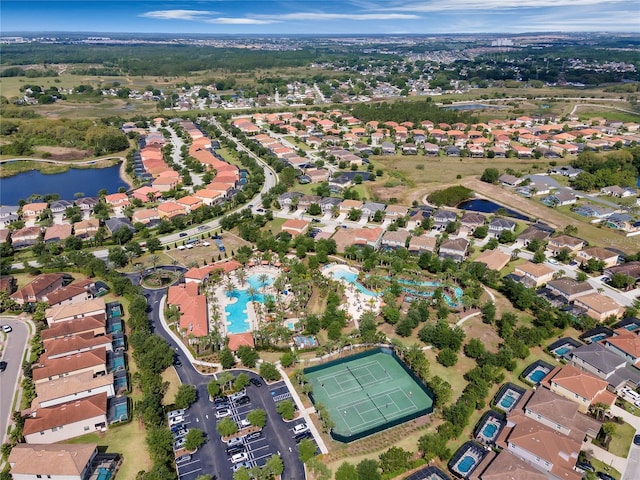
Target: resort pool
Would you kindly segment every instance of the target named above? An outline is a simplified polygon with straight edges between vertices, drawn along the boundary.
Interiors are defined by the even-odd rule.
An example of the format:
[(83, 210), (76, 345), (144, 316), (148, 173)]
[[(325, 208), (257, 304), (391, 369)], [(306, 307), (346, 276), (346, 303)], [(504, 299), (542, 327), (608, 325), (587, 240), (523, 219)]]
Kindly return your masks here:
[(492, 423), (488, 423), (484, 428), (482, 432), (483, 436), (488, 439), (492, 439), (496, 432), (498, 428), (497, 424)]
[(476, 461), (473, 457), (469, 455), (465, 455), (460, 461), (457, 466), (457, 469), (462, 473), (468, 473), (474, 465), (475, 465)]
[(506, 409), (509, 409), (514, 403), (516, 399), (511, 393), (506, 393), (508, 394), (504, 395), (500, 402), (500, 406)]
[(330, 274), (333, 279), (338, 280), (343, 280), (354, 285), (356, 289), (365, 295), (370, 296), (379, 296), (376, 292), (369, 290), (357, 281), (358, 274), (345, 269), (334, 269)]
[(237, 299), (234, 303), (229, 304), (225, 307), (226, 317), (228, 323), (227, 328), (228, 333), (234, 334), (247, 332), (251, 330), (250, 322), (247, 314), (247, 310), (249, 302), (254, 301), (265, 304), (265, 295), (261, 293), (255, 293), (251, 296), (250, 289), (257, 291), (262, 288), (273, 284), (275, 277), (272, 275), (267, 275), (263, 279), (260, 274), (255, 274), (247, 277), (248, 288), (244, 289), (235, 289), (228, 293), (228, 297)]

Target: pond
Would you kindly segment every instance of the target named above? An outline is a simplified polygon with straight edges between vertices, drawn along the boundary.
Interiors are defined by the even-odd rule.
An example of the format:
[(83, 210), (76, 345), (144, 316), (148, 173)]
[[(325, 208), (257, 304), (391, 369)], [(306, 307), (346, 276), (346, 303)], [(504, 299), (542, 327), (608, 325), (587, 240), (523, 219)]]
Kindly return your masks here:
[(73, 200), (76, 193), (80, 192), (85, 196), (97, 196), (99, 190), (106, 189), (108, 193), (116, 193), (120, 187), (129, 187), (121, 178), (119, 173), (120, 165), (105, 168), (71, 169), (65, 172), (48, 175), (35, 170), (0, 179), (0, 205), (17, 205), (20, 199), (25, 200), (34, 194), (44, 195), (49, 194), (58, 194), (60, 199)]
[(448, 110), (466, 111), (489, 109), (500, 109), (504, 107), (492, 105), (483, 104), (475, 103), (469, 103), (467, 104), (446, 105), (441, 108)]
[(465, 201), (459, 204), (457, 208), (467, 211), (471, 211), (485, 213), (495, 213), (501, 208), (506, 210), (508, 216), (517, 219), (527, 221), (531, 220), (527, 216), (489, 200), (481, 199), (474, 199)]

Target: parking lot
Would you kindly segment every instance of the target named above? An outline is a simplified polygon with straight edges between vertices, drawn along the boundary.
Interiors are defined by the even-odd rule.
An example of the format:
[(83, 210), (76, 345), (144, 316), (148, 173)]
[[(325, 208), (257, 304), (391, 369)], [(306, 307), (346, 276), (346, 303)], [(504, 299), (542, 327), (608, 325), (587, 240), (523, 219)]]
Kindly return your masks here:
[[(208, 474), (219, 480), (232, 480), (234, 471), (231, 459), (234, 454), (240, 453), (237, 465), (262, 467), (272, 455), (280, 455), (285, 466), (284, 479), (298, 480), (304, 478), (303, 467), (298, 457), (297, 443), (304, 438), (314, 438), (304, 427), (297, 427), (302, 432), (294, 432), (295, 427), (305, 423), (302, 418), (291, 422), (284, 422), (276, 411), (277, 402), (292, 397), (283, 381), (274, 384), (258, 386), (251, 385), (246, 388), (246, 395), (250, 400), (229, 401), (218, 406), (210, 401), (205, 393), (206, 385), (198, 385), (199, 399), (191, 408), (185, 411), (183, 419), (178, 425), (182, 425), (186, 428), (198, 428), (205, 432), (207, 441), (198, 451), (191, 453), (182, 451), (191, 456), (178, 461), (176, 466), (180, 480), (195, 480), (199, 475)], [(225, 417), (216, 420), (216, 410), (230, 409), (229, 413), (223, 413), (239, 425), (251, 410), (262, 409), (267, 412), (267, 424), (258, 435), (250, 435), (243, 437), (239, 444), (227, 452), (228, 445), (222, 441), (216, 429), (216, 422)], [(245, 461), (242, 453), (246, 453)]]

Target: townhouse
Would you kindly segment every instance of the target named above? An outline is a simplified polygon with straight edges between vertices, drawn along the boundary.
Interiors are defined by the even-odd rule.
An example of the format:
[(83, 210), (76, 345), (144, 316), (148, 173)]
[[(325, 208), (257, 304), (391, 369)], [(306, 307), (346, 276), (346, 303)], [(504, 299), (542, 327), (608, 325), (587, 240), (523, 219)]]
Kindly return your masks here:
[(85, 352), (104, 348), (108, 352), (113, 351), (112, 342), (113, 339), (111, 335), (95, 336), (90, 333), (84, 333), (60, 338), (48, 339), (43, 342), (44, 353), (47, 359), (54, 359)]
[(635, 389), (640, 383), (640, 371), (636, 368), (630, 366), (624, 357), (618, 355), (613, 351), (604, 347), (599, 343), (595, 342), (590, 344), (581, 346), (573, 350), (570, 354), (570, 364), (591, 373), (596, 376), (608, 382), (612, 389), (617, 391), (625, 385), (632, 385)]
[(47, 382), (39, 383), (35, 386), (36, 396), (31, 405), (32, 410), (54, 406), (83, 399), (98, 394), (105, 393), (109, 399), (115, 397), (114, 378), (113, 372), (105, 375), (94, 376), (91, 372), (83, 372), (81, 373), (67, 376), (63, 378), (54, 379)]
[(98, 453), (97, 444), (93, 443), (81, 444), (36, 444), (32, 445), (19, 443), (12, 448), (8, 458), (11, 477), (15, 480), (36, 480), (40, 479), (63, 480), (86, 480), (92, 472), (92, 465)]
[(65, 304), (51, 307), (45, 311), (45, 316), (49, 326), (56, 323), (63, 322), (85, 317), (96, 316), (100, 316), (105, 314), (106, 310), (105, 302), (103, 298), (93, 298), (80, 303)]
[(32, 368), (33, 381), (35, 385), (48, 382), (56, 378), (61, 378), (72, 375), (88, 372), (95, 376), (103, 375), (107, 374), (107, 354), (106, 349), (101, 348), (63, 357), (52, 359), (48, 359), (44, 355)]

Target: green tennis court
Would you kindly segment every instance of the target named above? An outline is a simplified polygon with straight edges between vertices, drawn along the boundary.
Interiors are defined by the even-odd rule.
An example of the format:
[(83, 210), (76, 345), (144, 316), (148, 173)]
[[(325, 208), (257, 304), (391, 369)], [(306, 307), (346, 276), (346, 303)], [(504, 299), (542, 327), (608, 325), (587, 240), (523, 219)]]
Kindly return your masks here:
[(312, 399), (314, 403), (322, 403), (328, 410), (335, 425), (332, 431), (332, 436), (339, 441), (351, 441), (396, 425), (431, 412), (433, 403), (430, 392), (388, 349), (377, 349), (306, 369), (304, 374), (313, 387)]

